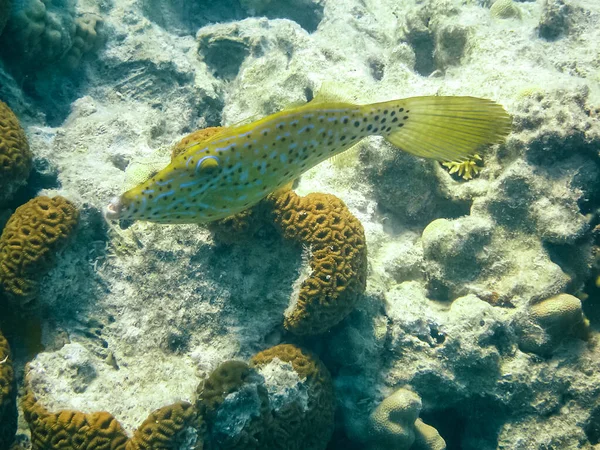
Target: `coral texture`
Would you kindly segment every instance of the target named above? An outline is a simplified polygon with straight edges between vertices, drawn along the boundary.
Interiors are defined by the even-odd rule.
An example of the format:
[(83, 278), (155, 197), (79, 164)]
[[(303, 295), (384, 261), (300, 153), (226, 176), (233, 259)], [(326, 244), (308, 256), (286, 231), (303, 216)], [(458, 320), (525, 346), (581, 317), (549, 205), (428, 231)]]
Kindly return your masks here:
[(325, 449), (333, 432), (333, 424), (335, 405), (332, 380), (328, 370), (316, 356), (307, 351), (290, 344), (281, 344), (254, 355), (251, 362), (253, 367), (258, 368), (264, 367), (275, 360), (291, 364), (293, 369), (307, 387), (308, 399), (304, 407), (296, 402), (291, 402), (277, 410), (273, 407), (273, 420), (270, 433), (274, 438), (273, 449), (302, 450), (312, 450)]
[(16, 388), (14, 381), (14, 372), (12, 364), (12, 355), (7, 341), (0, 331), (0, 449), (8, 448), (12, 442), (17, 428)]
[(64, 57), (64, 61), (67, 66), (72, 69), (76, 68), (79, 64), (83, 56), (87, 53), (98, 47), (100, 40), (99, 28), (102, 26), (102, 20), (95, 16), (89, 15), (91, 16), (85, 16), (76, 20), (76, 27), (72, 42), (72, 46)]
[(309, 248), (311, 273), (301, 284), (297, 300), (293, 299), (295, 305), (285, 319), (284, 326), (292, 332), (301, 335), (322, 333), (342, 320), (352, 311), (366, 288), (367, 260), (367, 250), (363, 228), (359, 221), (351, 214), (344, 203), (333, 195), (317, 193), (310, 194), (304, 197), (299, 196), (292, 191), (281, 194), (273, 194), (266, 198), (272, 207), (272, 218), (281, 230), (284, 238), (294, 241)]
[[(17, 118), (8, 106), (0, 100), (0, 204), (11, 196), (17, 188), (25, 182), (30, 173), (32, 162), (32, 157), (25, 134)], [(0, 4), (0, 16), (2, 7)]]
[(410, 450), (446, 450), (446, 443), (435, 428), (429, 425), (424, 423), (421, 419), (417, 419), (414, 424), (415, 428), (415, 440)]
[(193, 426), (196, 416), (194, 408), (190, 403), (184, 402), (177, 402), (154, 411), (149, 416), (136, 431), (131, 439), (127, 443), (126, 450), (166, 450), (180, 447), (178, 446), (187, 440), (186, 432)]
[(413, 444), (415, 440), (415, 424), (421, 409), (421, 401), (418, 395), (413, 392), (406, 389), (399, 389), (391, 395), (383, 400), (370, 416), (368, 443), (368, 450), (383, 450), (392, 448), (398, 450), (408, 450)]
[(110, 414), (106, 412), (99, 412), (88, 414), (75, 411), (62, 411), (55, 413), (51, 413), (38, 403), (33, 393), (29, 389), (23, 400), (22, 405), (25, 418), (29, 425), (33, 450), (69, 450), (73, 449), (90, 450), (126, 450), (127, 435), (117, 420)]
[(242, 448), (247, 449), (263, 449), (268, 441), (268, 426), (269, 422), (268, 395), (259, 375), (244, 362), (238, 361), (226, 361), (214, 370), (207, 379), (198, 386), (196, 405), (199, 419), (197, 428), (205, 432), (205, 440), (209, 448), (226, 449)]
[(491, 7), (490, 10), (491, 16), (497, 18), (502, 19), (517, 18), (521, 18), (521, 13), (519, 7), (511, 0), (496, 0)]
[(50, 269), (55, 253), (64, 247), (74, 228), (77, 223), (79, 214), (75, 206), (63, 197), (57, 196), (52, 198), (41, 196), (31, 200), (17, 209), (8, 222), (0, 238), (0, 285), (5, 292), (16, 298), (21, 302), (27, 302), (35, 297), (40, 279)]

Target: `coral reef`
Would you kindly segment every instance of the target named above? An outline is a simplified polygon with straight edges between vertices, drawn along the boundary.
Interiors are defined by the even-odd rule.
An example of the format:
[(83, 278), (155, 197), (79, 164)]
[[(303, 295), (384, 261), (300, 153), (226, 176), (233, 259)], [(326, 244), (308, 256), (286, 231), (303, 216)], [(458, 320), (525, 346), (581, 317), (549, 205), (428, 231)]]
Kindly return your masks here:
[(310, 274), (301, 280), (297, 299), (293, 299), (291, 308), (285, 319), (284, 326), (295, 334), (317, 334), (325, 331), (338, 323), (353, 310), (365, 289), (367, 268), (367, 251), (363, 228), (359, 221), (351, 214), (343, 202), (334, 196), (327, 194), (310, 194), (302, 198), (291, 191), (280, 194), (274, 194), (268, 197), (266, 201), (271, 204), (273, 220), (281, 230), (284, 238), (291, 240), (307, 247), (310, 253)]
[(7, 341), (0, 331), (0, 449), (8, 448), (13, 441), (17, 427), (17, 409), (16, 402), (17, 390), (15, 384), (12, 355)]
[(74, 228), (78, 221), (79, 212), (71, 202), (60, 196), (51, 198), (43, 196), (33, 199), (18, 208), (9, 220), (0, 238), (0, 285), (4, 292), (8, 294), (22, 306), (35, 297), (40, 280), (50, 269), (56, 253), (64, 247), (73, 232)]
[(75, 20), (75, 32), (72, 40), (72, 44), (70, 48), (63, 58), (64, 64), (70, 69), (74, 69), (79, 66), (82, 57), (86, 54), (98, 48), (101, 43), (100, 29), (103, 23), (100, 17), (93, 15), (86, 15)]
[(520, 339), (519, 343), (521, 350), (544, 355), (551, 354), (563, 340), (574, 337), (586, 340), (589, 336), (589, 322), (583, 313), (581, 300), (569, 294), (560, 294), (534, 304), (530, 307), (528, 313), (518, 319)]
[(11, 197), (17, 188), (24, 184), (28, 177), (32, 166), (32, 156), (25, 133), (16, 117), (9, 107), (0, 100), (0, 205)]
[(466, 180), (472, 179), (474, 175), (478, 175), (481, 170), (481, 166), (477, 165), (477, 161), (482, 161), (482, 158), (478, 154), (474, 154), (471, 158), (461, 162), (443, 162), (442, 165), (449, 169), (449, 173), (452, 174), (456, 173), (460, 177)]

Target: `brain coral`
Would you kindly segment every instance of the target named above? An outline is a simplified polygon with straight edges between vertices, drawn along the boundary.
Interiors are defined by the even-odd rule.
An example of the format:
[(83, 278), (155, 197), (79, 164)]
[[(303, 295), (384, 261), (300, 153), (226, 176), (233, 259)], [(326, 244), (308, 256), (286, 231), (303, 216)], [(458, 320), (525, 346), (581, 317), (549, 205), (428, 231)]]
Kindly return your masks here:
[(16, 117), (6, 104), (0, 101), (0, 204), (11, 196), (17, 188), (25, 182), (30, 173), (32, 162), (32, 157), (25, 134)]
[(35, 297), (40, 279), (49, 269), (54, 258), (54, 254), (63, 247), (72, 233), (78, 220), (78, 212), (75, 206), (63, 197), (57, 196), (53, 198), (42, 196), (31, 200), (17, 209), (8, 222), (0, 238), (0, 287), (8, 294), (24, 303)]
[(166, 450), (178, 448), (190, 439), (188, 432), (194, 424), (196, 417), (195, 410), (192, 405), (186, 402), (178, 402), (152, 412), (149, 416), (136, 431), (133, 436), (126, 444), (126, 450)]
[(226, 361), (216, 368), (205, 381), (200, 383), (197, 390), (196, 408), (198, 412), (198, 428), (205, 434), (204, 438), (208, 448), (225, 449), (231, 449), (242, 448), (250, 450), (264, 448), (269, 421), (267, 392), (258, 374), (243, 361)]
[(0, 449), (8, 448), (14, 438), (17, 427), (16, 387), (14, 381), (14, 373), (12, 365), (12, 358), (8, 342), (0, 332)]
[(310, 250), (310, 273), (301, 283), (297, 299), (293, 299), (293, 307), (285, 319), (284, 326), (292, 332), (301, 335), (322, 333), (338, 323), (352, 311), (366, 287), (367, 263), (367, 251), (363, 227), (359, 221), (351, 214), (344, 203), (333, 195), (316, 193), (301, 197), (290, 190), (282, 194), (271, 194), (266, 200), (272, 209), (272, 217), (285, 238), (303, 245)]
[(33, 450), (166, 450), (180, 448), (183, 443), (188, 444), (194, 440), (193, 433), (186, 433), (195, 422), (195, 411), (191, 404), (184, 402), (179, 402), (159, 409), (151, 413), (129, 440), (120, 423), (109, 412), (98, 412), (87, 414), (81, 412), (64, 410), (56, 413), (49, 413), (36, 399), (26, 379), (26, 393), (22, 403), (25, 418), (29, 425)]
[(290, 364), (306, 389), (306, 400), (302, 402), (302, 396), (278, 405), (277, 396), (271, 394), (272, 389), (269, 389), (273, 419), (271, 425), (270, 435), (274, 437), (273, 444), (273, 449), (300, 450), (312, 450), (325, 449), (333, 433), (335, 404), (332, 380), (328, 370), (316, 356), (307, 351), (290, 344), (281, 344), (256, 354), (252, 359), (251, 364), (254, 368), (262, 369), (273, 362)]
[(117, 420), (110, 414), (106, 412), (99, 412), (91, 414), (86, 414), (75, 411), (61, 411), (57, 413), (51, 413), (38, 403), (32, 392), (28, 389), (22, 403), (24, 416), (29, 425), (33, 450), (70, 450), (74, 449), (87, 450), (126, 450), (127, 435)]

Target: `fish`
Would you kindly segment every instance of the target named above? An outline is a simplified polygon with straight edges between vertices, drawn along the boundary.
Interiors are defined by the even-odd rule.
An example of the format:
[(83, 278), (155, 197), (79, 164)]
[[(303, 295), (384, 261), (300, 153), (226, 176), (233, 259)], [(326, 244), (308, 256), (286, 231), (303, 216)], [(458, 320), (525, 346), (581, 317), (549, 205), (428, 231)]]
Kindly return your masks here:
[(491, 100), (466, 96), (421, 96), (361, 105), (334, 99), (324, 95), (303, 105), (289, 108), (249, 123), (227, 127), (207, 139), (189, 142), (185, 150), (173, 159), (169, 165), (139, 185), (112, 199), (103, 212), (108, 220), (127, 219), (169, 224), (206, 223), (227, 217), (250, 208), (268, 195), (288, 185), (314, 166), (347, 150), (369, 136), (380, 136), (397, 148), (416, 156), (441, 161), (464, 161), (488, 144), (501, 143), (511, 131), (511, 118), (502, 105)]

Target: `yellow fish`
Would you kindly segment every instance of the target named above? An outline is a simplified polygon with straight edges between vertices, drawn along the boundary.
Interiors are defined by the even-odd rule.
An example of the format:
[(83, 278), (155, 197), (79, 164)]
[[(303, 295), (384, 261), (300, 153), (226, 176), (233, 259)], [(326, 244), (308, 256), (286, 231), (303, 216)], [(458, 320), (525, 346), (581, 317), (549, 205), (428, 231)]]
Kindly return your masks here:
[(104, 211), (107, 219), (133, 219), (164, 223), (204, 223), (227, 217), (251, 207), (270, 193), (286, 185), (319, 163), (348, 149), (366, 137), (378, 134), (402, 150), (418, 156), (443, 161), (462, 161), (477, 151), (481, 145), (502, 142), (510, 130), (511, 118), (502, 106), (490, 100), (471, 97), (445, 96), (423, 96), (365, 105), (360, 105), (318, 98), (302, 106), (288, 109), (247, 124), (226, 128), (208, 139), (192, 143), (165, 168), (138, 186), (113, 199)]

